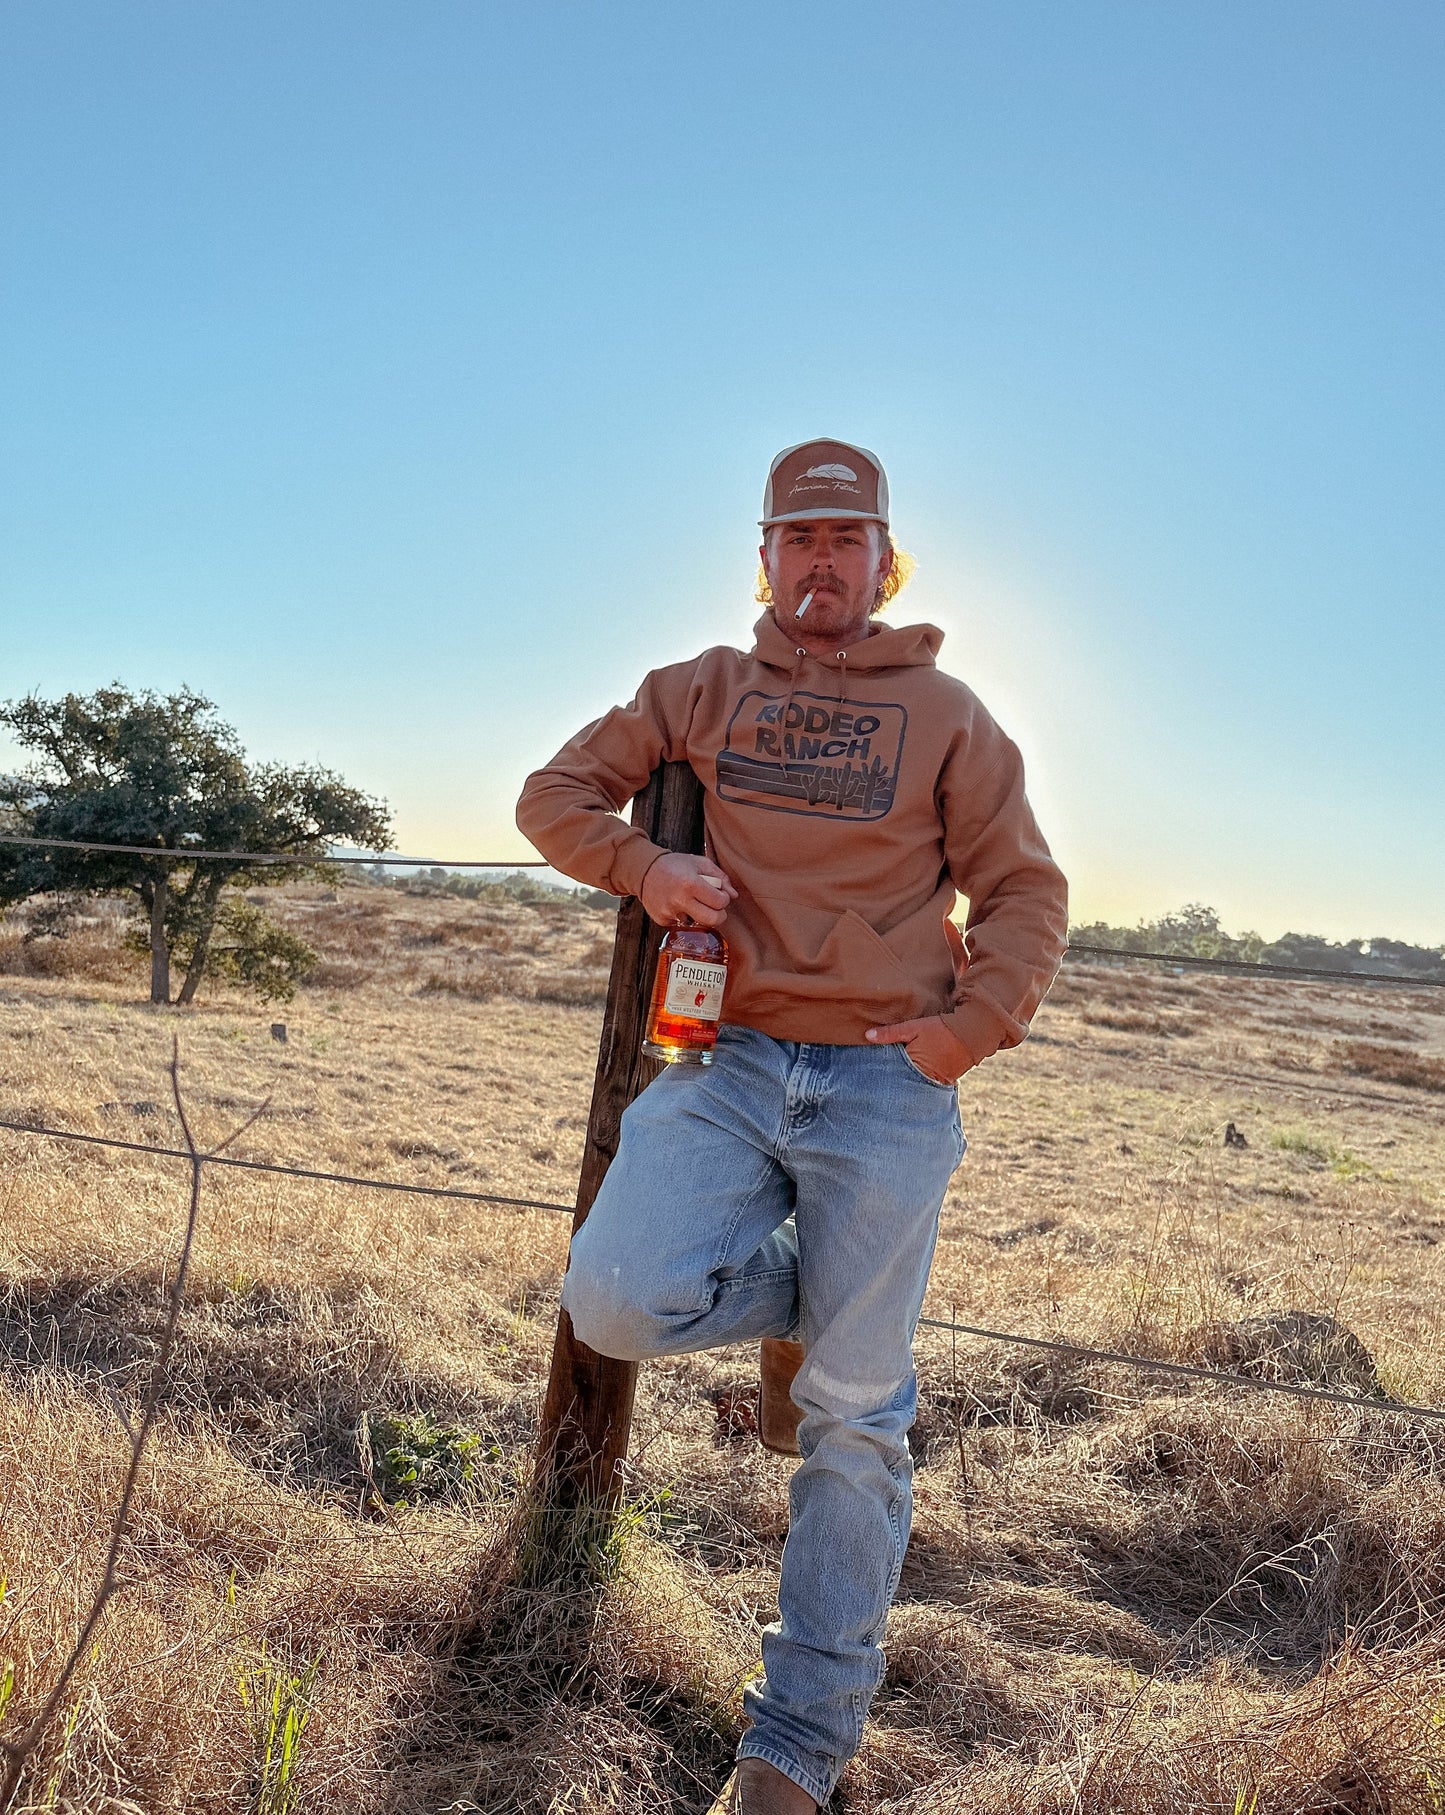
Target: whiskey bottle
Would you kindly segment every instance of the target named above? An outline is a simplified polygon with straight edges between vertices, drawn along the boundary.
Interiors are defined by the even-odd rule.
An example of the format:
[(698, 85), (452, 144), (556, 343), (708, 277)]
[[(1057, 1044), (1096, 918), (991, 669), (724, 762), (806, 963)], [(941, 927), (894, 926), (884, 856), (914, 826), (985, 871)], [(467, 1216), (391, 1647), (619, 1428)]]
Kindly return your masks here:
[(642, 1051), (666, 1062), (711, 1064), (720, 1019), (728, 958), (727, 944), (718, 933), (702, 928), (674, 926), (665, 934), (660, 950)]

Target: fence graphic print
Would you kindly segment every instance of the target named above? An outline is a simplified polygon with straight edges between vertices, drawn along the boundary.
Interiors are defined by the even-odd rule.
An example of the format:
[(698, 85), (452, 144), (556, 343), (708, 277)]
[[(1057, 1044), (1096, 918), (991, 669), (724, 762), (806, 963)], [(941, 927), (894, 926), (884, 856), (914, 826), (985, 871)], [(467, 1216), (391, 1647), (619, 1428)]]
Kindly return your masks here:
[(717, 791), (721, 798), (786, 812), (841, 815), (858, 821), (884, 818), (893, 804), (907, 723), (906, 709), (896, 704), (844, 701), (801, 692), (789, 699), (751, 691), (742, 697), (729, 723), (726, 742), (717, 759)]

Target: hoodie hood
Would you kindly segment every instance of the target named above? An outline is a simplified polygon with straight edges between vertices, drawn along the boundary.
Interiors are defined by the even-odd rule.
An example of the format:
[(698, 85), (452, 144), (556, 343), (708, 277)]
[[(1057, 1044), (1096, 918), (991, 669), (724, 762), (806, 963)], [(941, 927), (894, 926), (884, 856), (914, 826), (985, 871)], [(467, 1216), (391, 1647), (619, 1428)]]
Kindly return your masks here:
[[(835, 654), (805, 657), (831, 669), (839, 654), (846, 658), (846, 671), (853, 674), (905, 667), (933, 666), (945, 635), (937, 626), (921, 623), (901, 626), (878, 625), (867, 639), (844, 646)], [(792, 674), (799, 662), (799, 647), (780, 628), (772, 611), (765, 611), (755, 626), (756, 641), (751, 655), (765, 664)]]

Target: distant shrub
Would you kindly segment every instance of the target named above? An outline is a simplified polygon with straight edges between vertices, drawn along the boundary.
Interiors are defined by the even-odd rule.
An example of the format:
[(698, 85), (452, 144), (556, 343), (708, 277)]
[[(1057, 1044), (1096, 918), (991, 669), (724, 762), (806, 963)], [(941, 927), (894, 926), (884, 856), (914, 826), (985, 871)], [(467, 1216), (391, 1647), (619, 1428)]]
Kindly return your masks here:
[(498, 967), (486, 963), (427, 973), (418, 992), (423, 995), (444, 994), (475, 1001), (489, 1001), (506, 990), (508, 980)]
[(571, 1006), (596, 1006), (605, 1004), (609, 983), (609, 971), (605, 969), (542, 970), (537, 974), (532, 992), (538, 1001)]
[(1084, 1007), (1082, 1017), (1086, 1024), (1116, 1031), (1144, 1033), (1163, 1036), (1185, 1037), (1197, 1032), (1197, 1023), (1178, 1015), (1169, 1015), (1108, 1005), (1102, 1008)]
[(1445, 1093), (1445, 1060), (1420, 1054), (1407, 1048), (1376, 1042), (1353, 1041), (1337, 1043), (1335, 1050), (1335, 1068), (1343, 1072), (1430, 1091)]
[(447, 896), (496, 904), (519, 903), (524, 905), (616, 909), (620, 899), (603, 890), (578, 887), (571, 889), (544, 881), (519, 870), (502, 876), (487, 875), (475, 876), (435, 866), (408, 876), (392, 876), (378, 866), (362, 871), (365, 880), (377, 886), (395, 889), (406, 893), (432, 897)]
[(308, 988), (327, 990), (346, 990), (360, 987), (370, 980), (371, 973), (368, 968), (357, 962), (323, 958), (310, 968), (304, 980)]
[(1070, 929), (1070, 943), (1130, 951), (1175, 954), (1182, 956), (1348, 971), (1384, 971), (1398, 976), (1445, 981), (1445, 946), (1428, 948), (1382, 937), (1336, 942), (1319, 936), (1289, 932), (1272, 942), (1252, 930), (1233, 936), (1222, 928), (1216, 909), (1200, 904), (1190, 904), (1156, 920), (1125, 927), (1099, 922), (1076, 925)]
[(117, 939), (117, 930), (127, 918), (127, 910), (119, 900), (90, 900), (74, 895), (41, 895), (8, 910), (0, 905), (0, 975), (58, 978), (72, 978), (122, 983), (135, 980), (137, 960)]

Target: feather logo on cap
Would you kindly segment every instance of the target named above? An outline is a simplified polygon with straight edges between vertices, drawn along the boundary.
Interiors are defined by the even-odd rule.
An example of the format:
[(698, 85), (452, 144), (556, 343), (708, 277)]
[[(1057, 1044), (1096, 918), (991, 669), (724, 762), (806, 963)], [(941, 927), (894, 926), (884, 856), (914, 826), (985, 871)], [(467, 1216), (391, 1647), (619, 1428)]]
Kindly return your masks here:
[(808, 469), (803, 478), (825, 478), (856, 482), (858, 475), (852, 468), (840, 463), (825, 463)]

